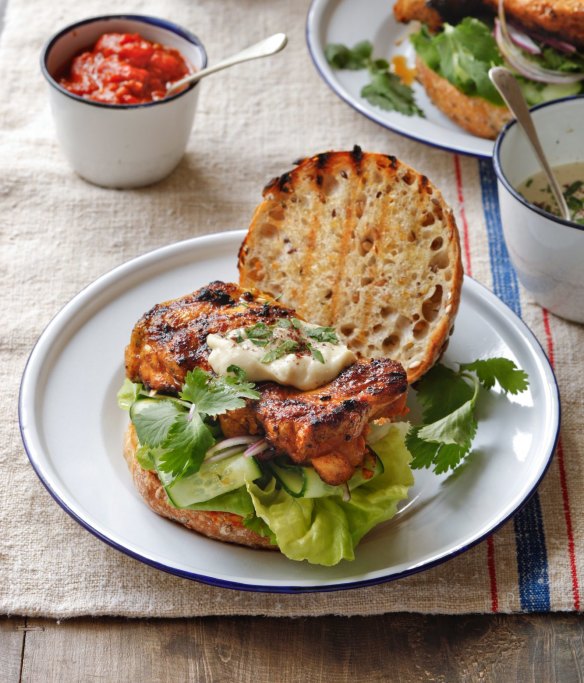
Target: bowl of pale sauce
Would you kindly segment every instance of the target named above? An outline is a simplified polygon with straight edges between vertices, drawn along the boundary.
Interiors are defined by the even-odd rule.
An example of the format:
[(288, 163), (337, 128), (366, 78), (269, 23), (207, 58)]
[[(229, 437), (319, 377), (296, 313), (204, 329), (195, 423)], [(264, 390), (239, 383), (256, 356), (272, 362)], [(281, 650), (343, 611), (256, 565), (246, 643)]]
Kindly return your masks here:
[(544, 151), (563, 192), (570, 210), (570, 221), (562, 218), (552, 193), (528, 141), (519, 125), (513, 120), (502, 130), (495, 144), (493, 162), (498, 181), (498, 191), (503, 231), (510, 258), (519, 280), (532, 299), (556, 315), (584, 324), (584, 95), (551, 102), (534, 107), (531, 111)]

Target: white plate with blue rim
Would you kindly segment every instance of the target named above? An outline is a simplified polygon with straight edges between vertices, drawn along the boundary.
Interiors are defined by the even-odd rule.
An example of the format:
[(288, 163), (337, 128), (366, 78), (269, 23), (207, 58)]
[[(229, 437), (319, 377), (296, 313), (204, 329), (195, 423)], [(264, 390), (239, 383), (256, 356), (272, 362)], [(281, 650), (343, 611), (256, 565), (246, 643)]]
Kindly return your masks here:
[(411, 29), (395, 20), (392, 9), (394, 2), (383, 0), (313, 0), (308, 15), (306, 27), (306, 40), (313, 61), (318, 72), (324, 81), (338, 96), (364, 116), (388, 129), (423, 143), (450, 151), (480, 157), (492, 157), (493, 141), (474, 136), (455, 124), (432, 104), (421, 85), (414, 83), (413, 88), (416, 101), (426, 116), (407, 116), (398, 112), (386, 111), (372, 105), (360, 95), (361, 89), (370, 81), (367, 71), (334, 70), (325, 59), (325, 49), (328, 44), (339, 43), (352, 47), (361, 41), (368, 40), (373, 44), (373, 57), (390, 60), (397, 55), (404, 55), (411, 67), (415, 62), (415, 52), (408, 38)]
[[(356, 549), (356, 560), (328, 568), (288, 560), (280, 553), (249, 549), (207, 539), (151, 512), (135, 490), (122, 455), (122, 438), (129, 417), (117, 407), (116, 393), (124, 378), (124, 350), (136, 320), (156, 303), (189, 293), (215, 279), (237, 280), (237, 252), (245, 233), (238, 231), (197, 238), (167, 246), (130, 261), (99, 278), (80, 293), (58, 313), (43, 332), (31, 354), (22, 379), (19, 406), (21, 432), (30, 463), (57, 503), (86, 529), (111, 546), (147, 564), (176, 575), (223, 587), (266, 592), (299, 592), (349, 589), (388, 581), (433, 567), (471, 548), (510, 518), (535, 491), (551, 460), (558, 435), (560, 415), (559, 396), (554, 374), (539, 344), (524, 323), (494, 295), (471, 278), (465, 278), (459, 314), (444, 362), (453, 364), (491, 356), (507, 356), (529, 374), (529, 391), (509, 397), (491, 391), (483, 396), (474, 450), (464, 465), (451, 477), (416, 469), (414, 485), (395, 518), (371, 531)], [(412, 391), (412, 406), (415, 413), (415, 395)]]

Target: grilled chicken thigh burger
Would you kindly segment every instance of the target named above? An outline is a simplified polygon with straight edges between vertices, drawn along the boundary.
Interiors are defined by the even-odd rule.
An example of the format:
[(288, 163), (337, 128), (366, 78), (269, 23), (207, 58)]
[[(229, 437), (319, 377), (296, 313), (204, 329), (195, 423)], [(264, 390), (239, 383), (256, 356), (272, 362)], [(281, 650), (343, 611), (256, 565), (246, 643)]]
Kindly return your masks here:
[(531, 105), (582, 93), (584, 88), (584, 0), (397, 0), (393, 8), (395, 18), (401, 22), (420, 21), (421, 29), (409, 36), (416, 52), (416, 70), (418, 79), (435, 105), (456, 123), (477, 136), (493, 139), (512, 116), (487, 75), (492, 66), (505, 65), (515, 73), (527, 102)]
[(404, 440), (409, 427), (405, 421), (407, 388), (432, 367), (446, 348), (459, 305), (462, 281), (459, 237), (452, 212), (435, 185), (392, 155), (366, 153), (356, 146), (350, 151), (327, 152), (299, 161), (294, 168), (267, 184), (239, 253), (239, 284), (214, 282), (186, 296), (154, 306), (135, 326), (125, 355), (127, 380), (118, 395), (120, 405), (129, 410), (131, 423), (126, 435), (125, 454), (138, 490), (155, 511), (209, 537), (250, 546), (278, 549), (289, 558), (328, 566), (354, 558), (355, 547), (369, 530), (393, 517), (413, 482)]
[(373, 526), (392, 516), (412, 481), (408, 465), (409, 456), (403, 444), (404, 430), (389, 421), (406, 413), (407, 376), (400, 363), (387, 359), (360, 359), (340, 342), (332, 328), (309, 324), (269, 296), (232, 284), (217, 281), (187, 296), (155, 306), (135, 326), (126, 353), (127, 380), (119, 395), (121, 404), (130, 410), (131, 424), (126, 435), (125, 454), (138, 489), (155, 511), (210, 537), (256, 547), (277, 547), (290, 557), (328, 565), (353, 557), (354, 544)]

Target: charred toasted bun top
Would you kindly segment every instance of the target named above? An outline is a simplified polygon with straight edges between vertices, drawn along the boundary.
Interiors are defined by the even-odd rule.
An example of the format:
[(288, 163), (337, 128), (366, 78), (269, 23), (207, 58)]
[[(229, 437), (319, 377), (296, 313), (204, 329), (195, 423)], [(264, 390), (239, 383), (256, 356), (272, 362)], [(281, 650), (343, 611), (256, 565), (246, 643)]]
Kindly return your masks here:
[(239, 252), (240, 283), (246, 287), (256, 287), (278, 297), (283, 304), (293, 307), (299, 315), (318, 324), (335, 327), (343, 342), (363, 357), (392, 357), (404, 366), (410, 383), (422, 376), (437, 360), (445, 347), (458, 309), (463, 275), (458, 232), (452, 212), (440, 193), (428, 179), (391, 155), (364, 153), (356, 146), (352, 151), (323, 153), (299, 162), (295, 168), (270, 182), (264, 190), (264, 199), (254, 213), (248, 234)]

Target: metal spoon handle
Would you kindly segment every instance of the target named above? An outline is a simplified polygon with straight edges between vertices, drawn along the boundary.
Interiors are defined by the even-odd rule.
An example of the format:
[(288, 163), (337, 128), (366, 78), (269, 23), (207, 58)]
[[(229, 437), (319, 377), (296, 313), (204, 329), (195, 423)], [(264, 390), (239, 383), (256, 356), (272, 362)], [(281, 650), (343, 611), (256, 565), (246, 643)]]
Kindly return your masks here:
[(511, 72), (503, 67), (494, 67), (489, 70), (489, 76), (509, 108), (523, 129), (546, 175), (555, 198), (565, 220), (571, 220), (570, 211), (557, 181), (548, 163), (544, 153), (526, 102), (517, 81)]
[(173, 83), (168, 87), (167, 96), (171, 95), (187, 85), (194, 83), (206, 76), (232, 66), (236, 64), (272, 55), (282, 50), (287, 45), (287, 36), (283, 33), (277, 33), (255, 44), (250, 46), (230, 57), (223, 60), (212, 66), (194, 73), (180, 80)]

